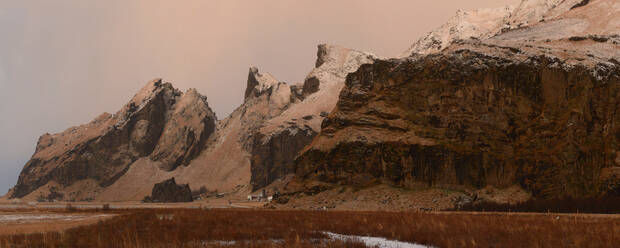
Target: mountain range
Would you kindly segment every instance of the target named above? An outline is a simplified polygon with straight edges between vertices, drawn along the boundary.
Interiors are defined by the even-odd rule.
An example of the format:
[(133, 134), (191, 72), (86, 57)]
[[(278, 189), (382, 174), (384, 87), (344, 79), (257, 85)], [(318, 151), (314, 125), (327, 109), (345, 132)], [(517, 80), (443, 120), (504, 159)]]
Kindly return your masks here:
[(226, 118), (218, 120), (205, 97), (192, 88), (183, 93), (161, 79), (152, 80), (115, 114), (104, 113), (88, 124), (70, 128), (59, 134), (45, 134), (39, 138), (34, 155), (24, 166), (16, 186), (6, 196), (29, 201), (41, 198), (68, 201), (124, 201), (141, 200), (151, 192), (153, 185), (172, 177), (194, 189), (204, 187), (234, 196), (243, 196), (262, 189), (281, 192), (283, 197), (275, 207), (310, 208), (325, 206), (332, 208), (371, 208), (375, 209), (450, 208), (463, 202), (479, 201), (514, 202), (532, 198), (591, 197), (620, 193), (620, 2), (613, 0), (523, 0), (519, 5), (487, 10), (460, 11), (445, 24), (418, 40), (398, 58), (381, 58), (372, 54), (334, 45), (319, 44), (315, 66), (302, 83), (292, 85), (254, 67), (249, 69), (244, 102)]

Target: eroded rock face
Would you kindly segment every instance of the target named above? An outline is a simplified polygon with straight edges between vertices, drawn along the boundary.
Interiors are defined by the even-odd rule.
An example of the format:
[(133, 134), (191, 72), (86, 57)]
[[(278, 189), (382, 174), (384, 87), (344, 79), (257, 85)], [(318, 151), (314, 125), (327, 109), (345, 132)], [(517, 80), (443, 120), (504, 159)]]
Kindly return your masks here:
[(206, 103), (205, 99), (191, 90), (185, 94), (173, 88), (170, 83), (162, 83), (161, 78), (150, 82), (119, 111), (115, 114), (103, 114), (88, 124), (70, 128), (59, 134), (44, 134), (39, 140), (35, 153), (22, 171), (11, 197), (19, 198), (52, 181), (64, 187), (81, 180), (93, 179), (102, 187), (109, 186), (125, 173), (131, 164), (138, 159), (153, 154), (154, 159), (161, 160), (167, 165), (166, 169), (173, 168), (195, 156), (212, 132), (215, 121), (215, 116)]
[(190, 89), (182, 96), (174, 106), (174, 109), (165, 126), (161, 137), (155, 149), (151, 155), (152, 160), (162, 162), (162, 169), (169, 171), (173, 170), (180, 165), (186, 165), (202, 151), (208, 138), (215, 130), (216, 117), (212, 110), (209, 108), (206, 97), (202, 96), (194, 89)]
[(259, 133), (255, 137), (254, 143), (252, 150), (251, 184), (253, 189), (259, 189), (268, 185), (272, 182), (294, 172), (294, 160), (306, 146), (311, 143), (317, 132), (306, 126), (301, 128), (297, 127), (291, 127), (269, 136)]
[(323, 44), (318, 46), (316, 66), (306, 78), (302, 88), (301, 96), (292, 101), (289, 107), (281, 113), (264, 122), (258, 130), (252, 134), (253, 139), (251, 149), (251, 178), (250, 183), (253, 190), (260, 189), (285, 176), (294, 172), (293, 161), (299, 154), (312, 140), (320, 130), (320, 124), (326, 113), (332, 110), (336, 105), (338, 94), (344, 85), (345, 78), (347, 74), (356, 70), (360, 65), (373, 62), (376, 57), (374, 55), (332, 45)]
[(165, 181), (158, 183), (153, 186), (152, 193), (149, 200), (153, 202), (166, 203), (189, 202), (193, 202), (191, 190), (188, 184), (183, 184), (181, 185), (176, 183), (175, 178), (172, 178)]
[[(500, 48), (477, 43), (455, 47), (444, 53), (422, 57), (397, 60), (384, 60), (363, 66), (355, 73), (349, 75), (336, 109), (323, 123), (323, 129), (313, 144), (297, 161), (297, 175), (304, 179), (315, 179), (331, 183), (348, 183), (354, 175), (367, 174), (401, 186), (423, 183), (429, 185), (461, 185), (478, 188), (488, 185), (503, 186), (518, 184), (540, 197), (583, 196), (596, 196), (607, 192), (600, 178), (601, 169), (614, 166), (615, 153), (611, 151), (619, 146), (620, 100), (619, 65), (596, 66), (585, 60), (573, 64), (565, 64), (558, 58), (534, 55), (545, 53), (536, 49), (507, 54), (508, 48)], [(600, 66), (608, 72), (603, 76), (597, 73)]]
[(347, 77), (346, 87), (342, 90), (336, 109), (323, 121), (321, 132), (295, 161), (297, 177), (294, 185), (313, 182), (339, 184), (355, 184), (356, 178), (372, 178), (376, 181), (414, 188), (429, 186), (474, 190), (487, 186), (507, 187), (516, 184), (538, 197), (589, 197), (617, 193), (620, 185), (615, 154), (620, 144), (619, 128), (620, 88), (619, 82), (620, 36), (619, 16), (620, 4), (613, 0), (583, 1), (525, 0), (519, 6), (501, 11), (478, 11), (461, 13), (447, 24), (417, 42), (403, 59), (380, 60), (362, 67)]

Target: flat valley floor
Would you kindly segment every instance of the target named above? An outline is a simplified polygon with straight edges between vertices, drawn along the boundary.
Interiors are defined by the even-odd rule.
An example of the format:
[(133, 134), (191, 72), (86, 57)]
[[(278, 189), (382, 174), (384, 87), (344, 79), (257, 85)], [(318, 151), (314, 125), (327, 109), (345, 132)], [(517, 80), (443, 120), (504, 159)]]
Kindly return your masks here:
[(263, 208), (261, 202), (229, 202), (225, 199), (208, 202), (179, 204), (101, 203), (55, 203), (5, 204), (0, 206), (0, 247), (418, 247), (616, 247), (620, 242), (620, 215), (590, 214), (465, 212), (441, 212), (337, 211), (275, 210)]

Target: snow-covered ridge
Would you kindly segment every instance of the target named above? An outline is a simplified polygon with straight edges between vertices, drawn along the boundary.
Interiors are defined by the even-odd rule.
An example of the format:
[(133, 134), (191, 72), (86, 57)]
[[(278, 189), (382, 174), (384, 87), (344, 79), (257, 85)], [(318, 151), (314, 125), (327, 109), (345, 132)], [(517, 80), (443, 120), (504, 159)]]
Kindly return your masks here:
[(508, 30), (519, 28), (534, 24), (550, 19), (554, 18), (568, 11), (574, 6), (582, 2), (582, 0), (523, 0), (520, 4), (515, 7), (510, 5), (499, 8), (484, 9), (468, 11), (459, 10), (448, 22), (420, 39), (400, 56), (405, 57), (415, 54), (428, 54), (441, 51), (453, 42), (457, 40), (474, 38), (483, 39), (489, 38)]
[[(350, 49), (335, 45), (325, 44), (320, 44), (318, 48), (316, 67), (309, 73), (305, 79), (303, 87), (303, 93), (304, 99), (300, 102), (293, 105), (278, 116), (266, 122), (261, 131), (266, 134), (272, 134), (284, 131), (290, 126), (302, 127), (307, 126), (315, 132), (320, 132), (320, 124), (325, 116), (321, 116), (321, 113), (329, 113), (336, 105), (340, 91), (344, 85), (346, 77), (349, 73), (356, 71), (362, 64), (371, 63), (378, 58), (375, 54)], [(313, 116), (309, 119), (303, 119), (308, 116)]]

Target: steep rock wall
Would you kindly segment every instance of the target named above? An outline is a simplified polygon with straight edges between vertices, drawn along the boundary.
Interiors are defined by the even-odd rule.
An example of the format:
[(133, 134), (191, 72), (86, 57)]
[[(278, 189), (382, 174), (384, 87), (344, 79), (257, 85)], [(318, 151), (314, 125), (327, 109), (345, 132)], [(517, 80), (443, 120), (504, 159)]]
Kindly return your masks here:
[[(618, 64), (606, 68), (604, 77), (595, 73), (598, 69), (583, 64), (569, 65), (551, 56), (505, 55), (508, 49), (478, 45), (480, 49), (455, 48), (449, 52), (421, 57), (396, 60), (383, 60), (363, 66), (356, 72), (349, 75), (336, 109), (322, 124), (322, 132), (296, 161), (297, 176), (302, 180), (312, 179), (333, 183), (348, 184), (358, 175), (366, 174), (383, 181), (400, 186), (430, 185), (456, 185), (478, 188), (488, 185), (501, 186), (519, 184), (536, 196), (547, 197), (569, 196), (580, 197), (601, 195), (609, 191), (609, 184), (602, 172), (620, 165), (615, 161), (620, 149), (620, 88)], [(545, 54), (541, 50), (531, 54)], [(500, 58), (491, 54), (504, 54)]]
[(335, 106), (337, 101), (339, 92), (343, 88), (346, 75), (358, 69), (361, 64), (370, 63), (375, 59), (374, 55), (333, 45), (322, 44), (318, 46), (316, 67), (307, 75), (298, 98), (293, 99), (290, 107), (278, 115), (263, 123), (260, 129), (253, 133), (252, 147), (250, 148), (251, 156), (251, 176), (250, 183), (253, 190), (260, 189), (285, 176), (294, 172), (293, 161), (299, 154), (312, 140), (320, 130), (320, 123)]

